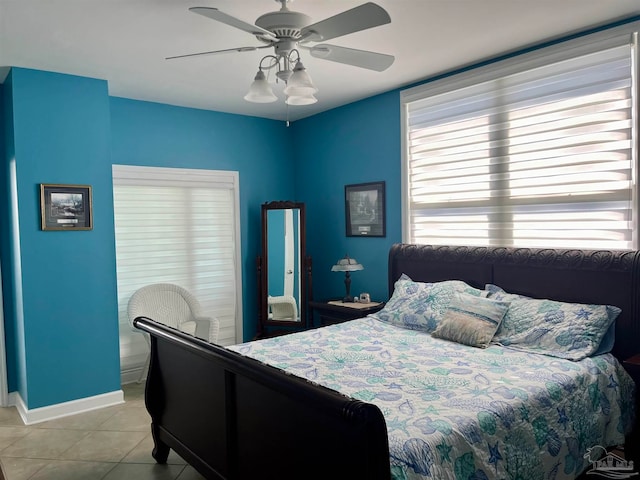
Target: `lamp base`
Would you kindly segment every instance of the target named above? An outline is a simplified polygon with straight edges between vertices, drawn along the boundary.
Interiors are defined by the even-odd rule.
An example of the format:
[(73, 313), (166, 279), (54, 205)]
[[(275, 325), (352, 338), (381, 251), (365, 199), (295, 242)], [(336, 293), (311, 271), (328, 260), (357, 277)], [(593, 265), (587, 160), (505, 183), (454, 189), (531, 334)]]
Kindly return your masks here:
[(353, 300), (353, 296), (350, 295), (350, 287), (351, 283), (350, 272), (346, 270), (345, 275), (345, 280), (346, 294), (342, 301), (344, 303), (353, 303), (354, 299)]

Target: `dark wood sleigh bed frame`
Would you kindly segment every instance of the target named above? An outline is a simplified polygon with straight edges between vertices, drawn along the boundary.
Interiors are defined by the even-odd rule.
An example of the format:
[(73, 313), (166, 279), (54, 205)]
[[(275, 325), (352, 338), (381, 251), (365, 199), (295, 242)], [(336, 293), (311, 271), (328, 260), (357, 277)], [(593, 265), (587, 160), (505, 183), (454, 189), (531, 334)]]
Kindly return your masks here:
[[(146, 404), (152, 420), (151, 428), (155, 444), (152, 457), (164, 464), (171, 448), (208, 479), (355, 479), (378, 480), (391, 478), (386, 425), (381, 412), (375, 405), (356, 400), (218, 346), (213, 345), (140, 316), (134, 322), (135, 326), (151, 335), (151, 359), (145, 394)], [(509, 292), (569, 302), (616, 305), (623, 310), (616, 323), (616, 341), (613, 354), (621, 361), (640, 352), (640, 251), (576, 250), (487, 247), (457, 247), (397, 244), (389, 252), (389, 296), (393, 293), (394, 284), (403, 272), (416, 281), (428, 282), (457, 279), (482, 289), (487, 282), (499, 285)]]

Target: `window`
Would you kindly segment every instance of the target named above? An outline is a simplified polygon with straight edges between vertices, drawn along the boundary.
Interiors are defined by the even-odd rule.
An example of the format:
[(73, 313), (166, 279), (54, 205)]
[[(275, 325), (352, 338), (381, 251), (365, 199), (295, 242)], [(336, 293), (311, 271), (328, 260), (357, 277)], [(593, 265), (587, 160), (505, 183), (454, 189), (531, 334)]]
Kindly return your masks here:
[(635, 50), (631, 41), (635, 35), (617, 30), (615, 34), (602, 32), (555, 45), (422, 85), (402, 93), (403, 123), (404, 241), (415, 243), (582, 248), (637, 248), (636, 228), (637, 202), (635, 178), (637, 161), (637, 86), (634, 82)]
[(231, 345), (242, 339), (241, 292), (238, 198), (238, 172), (128, 166), (114, 165), (113, 170), (118, 299), (119, 309), (121, 363), (122, 373), (142, 366), (146, 357), (147, 346), (142, 336), (132, 331), (127, 314), (128, 299), (138, 288), (153, 283), (175, 283), (187, 289), (196, 296), (207, 314), (217, 317), (220, 322), (219, 344)]

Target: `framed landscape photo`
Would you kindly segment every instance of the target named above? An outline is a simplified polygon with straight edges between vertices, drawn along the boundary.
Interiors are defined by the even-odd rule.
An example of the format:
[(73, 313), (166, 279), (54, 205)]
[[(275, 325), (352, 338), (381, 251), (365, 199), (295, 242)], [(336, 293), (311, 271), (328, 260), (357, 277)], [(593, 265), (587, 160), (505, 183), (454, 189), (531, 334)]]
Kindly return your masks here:
[(385, 182), (371, 182), (345, 186), (346, 228), (346, 236), (373, 237), (386, 237), (385, 200)]
[(88, 185), (40, 184), (41, 216), (41, 230), (91, 230), (93, 226), (92, 203), (92, 187)]

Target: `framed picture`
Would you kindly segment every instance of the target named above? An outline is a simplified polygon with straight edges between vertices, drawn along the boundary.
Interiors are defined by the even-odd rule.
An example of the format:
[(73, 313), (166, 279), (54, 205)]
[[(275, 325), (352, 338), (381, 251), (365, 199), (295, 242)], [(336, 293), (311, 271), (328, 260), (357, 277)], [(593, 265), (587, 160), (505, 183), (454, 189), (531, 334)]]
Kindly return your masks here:
[(385, 182), (372, 182), (345, 186), (346, 228), (346, 236), (373, 237), (386, 237), (385, 209)]
[(40, 184), (41, 216), (41, 230), (91, 230), (93, 226), (92, 205), (92, 187), (87, 185)]

